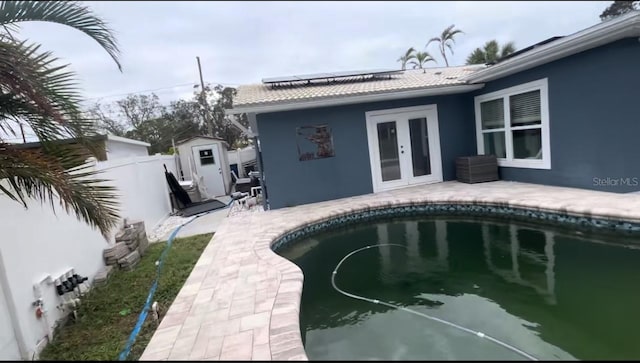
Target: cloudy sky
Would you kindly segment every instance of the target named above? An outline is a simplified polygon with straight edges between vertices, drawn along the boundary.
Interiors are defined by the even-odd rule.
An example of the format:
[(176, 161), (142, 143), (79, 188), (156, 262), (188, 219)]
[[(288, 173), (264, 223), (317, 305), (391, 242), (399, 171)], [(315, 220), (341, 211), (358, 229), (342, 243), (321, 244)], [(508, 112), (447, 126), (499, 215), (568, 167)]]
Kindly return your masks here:
[[(427, 40), (452, 24), (466, 32), (457, 38), (454, 55), (450, 59), (451, 65), (461, 65), (472, 50), (492, 38), (501, 42), (514, 41), (519, 49), (555, 35), (566, 35), (598, 23), (600, 13), (611, 1), (559, 2), (390, 2), (199, 2), (181, 1), (133, 2), (86, 2), (96, 13), (107, 20), (115, 31), (122, 51), (122, 74), (99, 46), (83, 34), (55, 24), (32, 23), (22, 26), (21, 37), (42, 43), (45, 48), (72, 64), (90, 101), (113, 102), (131, 93), (156, 93), (164, 104), (181, 97), (190, 97), (194, 84), (199, 82), (196, 57), (200, 55), (205, 82), (233, 85), (259, 82), (264, 77), (310, 73), (398, 67), (397, 58), (410, 46), (423, 50)], [(434, 44), (428, 50), (442, 63)]]

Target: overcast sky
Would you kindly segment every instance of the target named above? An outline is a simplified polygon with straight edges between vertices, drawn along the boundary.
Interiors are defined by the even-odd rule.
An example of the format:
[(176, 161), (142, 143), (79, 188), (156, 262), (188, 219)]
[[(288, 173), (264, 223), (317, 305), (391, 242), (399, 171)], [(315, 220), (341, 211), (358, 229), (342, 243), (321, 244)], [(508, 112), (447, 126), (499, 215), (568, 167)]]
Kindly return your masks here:
[[(259, 82), (265, 77), (297, 74), (382, 68), (399, 68), (398, 57), (410, 46), (423, 50), (427, 40), (451, 24), (465, 31), (458, 38), (450, 64), (461, 65), (472, 50), (492, 38), (501, 42), (514, 41), (519, 49), (555, 35), (566, 35), (598, 23), (600, 13), (611, 1), (559, 2), (345, 2), (200, 2), (181, 1), (133, 2), (86, 2), (96, 13), (108, 21), (116, 33), (122, 52), (123, 73), (119, 72), (107, 54), (97, 44), (82, 34), (59, 25), (38, 23), (24, 24), (20, 37), (43, 43), (43, 47), (71, 64), (78, 75), (87, 98), (107, 103), (122, 98), (128, 93), (155, 90), (164, 105), (179, 97), (189, 97), (199, 80), (195, 56), (200, 56), (205, 82), (233, 85)], [(442, 63), (434, 44), (427, 50)]]

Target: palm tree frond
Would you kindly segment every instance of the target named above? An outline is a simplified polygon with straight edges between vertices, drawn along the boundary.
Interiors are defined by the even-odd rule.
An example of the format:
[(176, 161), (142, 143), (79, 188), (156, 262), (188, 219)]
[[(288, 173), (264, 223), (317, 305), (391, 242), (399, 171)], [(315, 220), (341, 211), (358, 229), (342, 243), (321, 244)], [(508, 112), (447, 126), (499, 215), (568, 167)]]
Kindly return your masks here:
[(453, 48), (451, 44), (447, 43), (445, 43), (445, 46), (450, 50), (451, 54), (454, 54)]
[(426, 43), (425, 48), (429, 46), (432, 42), (436, 42), (440, 43), (441, 42), (441, 38), (437, 37), (432, 37), (434, 38), (428, 39), (430, 40)]
[[(79, 107), (81, 99), (75, 74), (69, 70), (68, 65), (58, 65), (58, 60), (51, 53), (40, 50), (40, 45), (15, 39), (11, 33), (18, 28), (18, 23), (26, 21), (44, 21), (67, 25), (85, 33), (99, 43), (111, 56), (120, 68), (118, 47), (110, 29), (86, 7), (75, 1), (46, 2), (42, 1), (1, 1), (0, 6), (0, 24), (5, 28), (5, 34), (0, 33), (0, 131), (0, 190), (11, 199), (20, 202), (26, 207), (30, 199), (49, 203), (54, 211), (56, 202), (68, 213), (74, 213), (79, 220), (99, 229), (105, 238), (119, 218), (114, 187), (105, 184), (106, 180), (98, 179), (92, 164), (86, 164), (87, 157), (101, 154), (104, 144), (95, 142), (93, 136), (96, 130), (94, 121), (86, 117)], [(5, 135), (15, 134), (15, 128), (24, 124), (31, 128), (40, 142), (41, 147), (36, 150), (21, 148), (3, 141)], [(74, 144), (68, 145), (59, 141), (70, 138), (74, 139)]]
[(453, 24), (449, 26), (442, 31), (440, 38), (444, 40), (448, 38), (448, 35), (454, 27), (455, 25)]
[(410, 58), (414, 57), (414, 54), (416, 51), (414, 47), (411, 47), (405, 52), (405, 57), (408, 59), (412, 59)]
[[(77, 218), (100, 230), (105, 237), (116, 224), (119, 217), (115, 192), (115, 188), (103, 184), (107, 181), (95, 178), (97, 172), (92, 169), (92, 164), (79, 164), (80, 154), (69, 148), (64, 152), (54, 157), (41, 151), (27, 150), (19, 150), (9, 144), (0, 143), (0, 179), (5, 179), (9, 184), (0, 188), (9, 198), (18, 201), (27, 207), (27, 198), (33, 198), (43, 203), (48, 202), (55, 211), (55, 201), (59, 200), (59, 205), (68, 213), (73, 211)], [(64, 167), (75, 164), (77, 166), (69, 168)], [(63, 163), (59, 162), (62, 157)]]
[(0, 4), (0, 24), (6, 26), (11, 26), (19, 22), (32, 21), (37, 21), (50, 22), (68, 26), (83, 32), (97, 42), (111, 57), (117, 65), (120, 71), (123, 69), (119, 60), (120, 51), (116, 40), (111, 29), (108, 27), (107, 23), (98, 17), (87, 7), (76, 1), (2, 1)]
[(90, 120), (84, 119), (78, 105), (81, 99), (76, 88), (77, 84), (74, 73), (66, 70), (67, 66), (51, 66), (57, 59), (51, 56), (49, 52), (38, 53), (39, 45), (33, 44), (6, 42), (0, 42), (0, 83), (4, 92), (3, 101), (4, 109), (0, 106), (0, 114), (8, 115), (15, 121), (21, 121), (30, 126), (40, 141), (44, 144), (54, 140), (72, 137), (77, 139), (89, 147), (95, 143), (84, 142), (84, 135), (91, 135), (95, 133), (95, 126)]

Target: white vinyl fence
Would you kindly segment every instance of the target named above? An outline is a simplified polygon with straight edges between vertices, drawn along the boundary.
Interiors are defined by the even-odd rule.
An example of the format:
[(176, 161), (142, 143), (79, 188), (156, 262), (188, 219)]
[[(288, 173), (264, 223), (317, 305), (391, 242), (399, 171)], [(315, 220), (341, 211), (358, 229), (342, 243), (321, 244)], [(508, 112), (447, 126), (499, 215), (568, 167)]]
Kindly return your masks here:
[[(42, 204), (34, 200), (29, 201), (27, 209), (0, 192), (0, 317), (0, 359), (16, 359), (17, 352), (24, 358), (31, 359), (36, 351), (40, 349), (61, 314), (56, 307), (62, 301), (56, 293), (54, 285), (46, 281), (47, 275), (54, 279), (72, 268), (80, 275), (89, 277), (91, 282), (96, 272), (104, 265), (102, 251), (113, 242), (116, 231), (107, 240), (96, 230), (81, 222), (73, 215), (69, 215), (56, 204), (55, 214), (48, 203)], [(121, 216), (133, 220), (143, 220), (148, 232), (170, 214), (169, 189), (165, 178), (163, 164), (175, 175), (175, 162), (173, 156), (143, 156), (95, 163), (94, 168), (103, 172), (97, 178), (111, 180), (110, 184), (118, 188)], [(34, 290), (40, 288), (47, 313), (46, 318), (37, 318), (32, 304), (36, 298)]]

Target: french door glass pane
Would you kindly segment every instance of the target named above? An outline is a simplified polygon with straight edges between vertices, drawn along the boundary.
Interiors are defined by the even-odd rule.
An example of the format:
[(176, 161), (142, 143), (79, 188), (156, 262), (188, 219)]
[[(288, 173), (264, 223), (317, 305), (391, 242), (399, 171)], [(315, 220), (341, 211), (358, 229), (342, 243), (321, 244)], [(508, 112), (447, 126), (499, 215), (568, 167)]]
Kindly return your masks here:
[(419, 118), (415, 119), (410, 119), (409, 124), (413, 173), (414, 177), (432, 174), (431, 173), (428, 133), (427, 128), (427, 118)]
[(506, 158), (505, 137), (504, 130), (499, 132), (491, 132), (483, 134), (484, 140), (484, 155), (494, 155), (498, 158)]
[(480, 103), (481, 115), (481, 119), (482, 129), (484, 130), (500, 128), (504, 128), (504, 99), (502, 98), (493, 100)]
[(513, 143), (514, 159), (542, 159), (541, 129), (537, 128), (535, 129), (530, 129), (513, 131)]
[(382, 181), (388, 181), (401, 179), (400, 163), (398, 151), (397, 133), (396, 122), (394, 121), (377, 123), (378, 141), (379, 145), (380, 163)]

